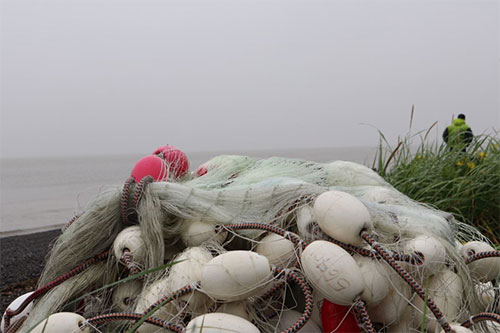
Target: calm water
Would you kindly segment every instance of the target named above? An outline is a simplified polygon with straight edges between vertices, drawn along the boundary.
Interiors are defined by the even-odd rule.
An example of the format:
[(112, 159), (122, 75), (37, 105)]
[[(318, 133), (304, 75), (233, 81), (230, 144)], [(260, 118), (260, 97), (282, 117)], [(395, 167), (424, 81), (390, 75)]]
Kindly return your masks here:
[[(125, 156), (100, 156), (36, 159), (11, 159), (1, 160), (0, 185), (0, 237), (54, 229), (62, 226), (77, 213), (81, 213), (91, 199), (103, 188), (110, 185), (121, 185), (128, 177), (133, 166), (142, 155), (129, 155)], [(375, 148), (359, 147), (353, 148), (333, 148), (282, 150), (272, 150), (236, 152), (229, 151), (208, 153), (187, 153), (191, 166), (191, 170), (196, 170), (197, 166), (215, 156), (222, 154), (239, 154), (262, 158), (274, 156), (297, 158), (321, 162), (326, 162), (336, 160), (348, 160), (371, 166), (375, 152)]]

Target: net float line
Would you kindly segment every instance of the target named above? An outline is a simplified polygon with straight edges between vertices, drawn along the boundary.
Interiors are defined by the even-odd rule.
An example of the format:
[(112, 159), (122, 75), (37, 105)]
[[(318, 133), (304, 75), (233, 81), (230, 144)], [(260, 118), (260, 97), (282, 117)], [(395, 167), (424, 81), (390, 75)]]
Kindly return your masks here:
[(76, 215), (68, 221), (66, 225), (63, 227), (61, 231), (64, 232), (82, 215), (80, 214), (78, 214)]
[(283, 269), (275, 267), (273, 269), (273, 273), (276, 277), (280, 277), (283, 273), (287, 281), (288, 280), (291, 280), (298, 284), (298, 285), (302, 290), (304, 294), (305, 298), (305, 304), (304, 311), (301, 317), (290, 327), (280, 333), (294, 333), (299, 331), (309, 320), (311, 316), (313, 307), (313, 300), (311, 288), (309, 286), (297, 272), (292, 271), (288, 269)]
[[(130, 189), (133, 184), (137, 182), (135, 180), (133, 177), (129, 177), (125, 182), (122, 191), (120, 202), (121, 220), (124, 225), (128, 222), (129, 210)], [(147, 185), (154, 182), (154, 178), (150, 176), (146, 176), (141, 179), (137, 184), (134, 190), (132, 198), (133, 210), (137, 209), (141, 198)]]
[(131, 185), (135, 183), (135, 179), (133, 177), (129, 177), (125, 182), (123, 187), (120, 201), (121, 217), (122, 222), (124, 225), (127, 221), (128, 219), (128, 201), (130, 194), (129, 192), (130, 190)]
[[(125, 263), (130, 275), (134, 275), (138, 274), (142, 271), (141, 270), (138, 265), (134, 260), (133, 262), (133, 256), (131, 252), (127, 249), (126, 248), (123, 252), (122, 259), (124, 263)], [(138, 279), (142, 280), (145, 278), (142, 276)]]
[(20, 328), (27, 318), (27, 316), (24, 316), (12, 324), (12, 326), (8, 327), (5, 332), (6, 333), (13, 333), (17, 332), (19, 328)]
[(494, 321), (500, 324), (500, 315), (499, 315), (495, 313), (486, 312), (482, 312), (475, 315), (471, 316), (468, 320), (461, 324), (461, 326), (468, 328), (477, 323), (484, 321)]
[(500, 251), (486, 251), (484, 252), (479, 252), (467, 258), (465, 262), (467, 264), (469, 264), (474, 261), (487, 258), (496, 257), (500, 257)]
[[(216, 225), (214, 230), (218, 233), (221, 229), (225, 229), (229, 231), (234, 230), (254, 229), (267, 231), (275, 233), (291, 241), (296, 245), (300, 245), (304, 249), (308, 244), (307, 242), (301, 239), (296, 235), (286, 230), (269, 224), (252, 222), (252, 223), (229, 224), (225, 225)], [(364, 256), (377, 258), (381, 258), (380, 254), (374, 251), (339, 241), (328, 236), (327, 240), (340, 246), (346, 250), (354, 252)], [(391, 255), (394, 260), (407, 262), (413, 265), (420, 266), (424, 264), (424, 255), (420, 252), (416, 252), (413, 254), (403, 254), (392, 252)]]
[(371, 320), (368, 314), (365, 304), (361, 299), (359, 296), (355, 301), (354, 308), (356, 313), (358, 317), (358, 321), (362, 322), (361, 323), (361, 327), (363, 327), (367, 333), (376, 333)]
[(59, 285), (65, 281), (79, 274), (85, 270), (92, 265), (100, 261), (107, 259), (113, 251), (109, 250), (97, 255), (81, 264), (75, 267), (66, 273), (60, 276), (36, 290), (28, 297), (24, 301), (16, 310), (7, 309), (4, 316), (5, 324), (8, 328), (10, 322), (10, 318), (22, 312), (26, 307), (30, 303), (35, 299), (44, 294), (53, 288)]
[(410, 286), (418, 295), (424, 302), (427, 302), (427, 306), (431, 311), (435, 317), (437, 321), (441, 326), (445, 332), (449, 333), (453, 332), (453, 331), (440, 310), (435, 303), (430, 297), (426, 296), (425, 292), (420, 284), (403, 269), (399, 265), (383, 247), (369, 234), (365, 231), (362, 231), (360, 235), (362, 239), (372, 246), (389, 265), (402, 277), (404, 281), (410, 285)]
[[(358, 254), (366, 257), (370, 257), (379, 259), (383, 258), (375, 251), (367, 249), (357, 246), (339, 241), (327, 235), (327, 240), (343, 248), (344, 250), (357, 253)], [(406, 262), (416, 266), (420, 266), (424, 264), (425, 258), (424, 254), (418, 251), (413, 254), (404, 254), (396, 252), (391, 252), (391, 256), (392, 256), (394, 260)]]
[(216, 225), (215, 228), (216, 233), (220, 232), (222, 228), (229, 231), (236, 230), (254, 229), (267, 231), (275, 233), (281, 236), (295, 244), (295, 245), (300, 246), (304, 249), (308, 244), (307, 242), (302, 240), (297, 235), (286, 230), (269, 224), (263, 223), (258, 223), (251, 222), (247, 223), (232, 224), (222, 225)]
[[(121, 313), (114, 313), (101, 315), (90, 318), (86, 320), (82, 326), (93, 325), (97, 325), (113, 321), (136, 321), (140, 320), (144, 314), (123, 312)], [(184, 327), (172, 323), (164, 320), (153, 317), (150, 317), (144, 320), (146, 323), (169, 330), (173, 332), (178, 332), (180, 333), (185, 331)]]
[[(195, 282), (195, 283), (187, 285), (173, 292), (158, 300), (147, 308), (142, 314), (143, 316), (150, 315), (151, 315), (159, 309), (159, 307), (164, 305), (191, 292), (192, 292), (198, 288), (199, 288), (199, 283), (201, 282)], [(154, 308), (158, 307), (157, 309)]]

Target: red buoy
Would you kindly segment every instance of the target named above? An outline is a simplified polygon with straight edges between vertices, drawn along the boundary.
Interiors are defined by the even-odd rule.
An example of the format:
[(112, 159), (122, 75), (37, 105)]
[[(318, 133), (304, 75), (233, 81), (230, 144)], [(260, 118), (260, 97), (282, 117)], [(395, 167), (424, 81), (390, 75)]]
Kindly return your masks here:
[(147, 176), (152, 176), (155, 181), (160, 181), (168, 179), (168, 173), (167, 168), (165, 163), (162, 159), (157, 156), (153, 155), (149, 155), (140, 159), (135, 165), (131, 173), (131, 177), (133, 177), (137, 183), (143, 178)]
[(153, 154), (164, 160), (167, 166), (168, 172), (171, 178), (180, 178), (184, 176), (188, 172), (189, 166), (189, 162), (187, 157), (185, 153), (177, 148), (173, 146), (166, 145), (158, 148), (153, 152)]
[(332, 303), (325, 299), (324, 298), (321, 310), (321, 319), (323, 330), (323, 332), (350, 333), (361, 333), (361, 330), (358, 325), (355, 317), (353, 312), (350, 306), (345, 306)]
[(197, 176), (202, 176), (206, 174), (207, 174), (208, 170), (205, 165), (201, 165), (197, 170), (196, 172)]

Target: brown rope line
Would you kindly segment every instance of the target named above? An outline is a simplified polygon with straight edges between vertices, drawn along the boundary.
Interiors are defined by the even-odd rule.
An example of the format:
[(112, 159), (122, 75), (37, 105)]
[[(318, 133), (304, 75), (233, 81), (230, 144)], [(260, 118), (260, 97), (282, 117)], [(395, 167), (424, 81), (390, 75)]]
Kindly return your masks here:
[(121, 219), (122, 223), (126, 223), (128, 219), (128, 204), (130, 193), (129, 193), (131, 185), (136, 182), (135, 181), (133, 177), (129, 177), (125, 182), (122, 191), (120, 203), (121, 213)]

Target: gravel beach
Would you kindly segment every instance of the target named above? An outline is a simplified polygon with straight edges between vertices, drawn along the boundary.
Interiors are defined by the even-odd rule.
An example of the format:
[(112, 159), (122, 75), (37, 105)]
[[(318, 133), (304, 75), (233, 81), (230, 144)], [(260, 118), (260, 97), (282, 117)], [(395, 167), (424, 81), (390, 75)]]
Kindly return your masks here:
[(45, 264), (45, 259), (51, 244), (61, 233), (59, 229), (49, 231), (19, 236), (0, 238), (0, 254), (1, 258), (0, 263), (0, 313), (3, 314), (7, 306), (17, 297), (27, 292), (35, 290), (36, 284), (39, 276)]

